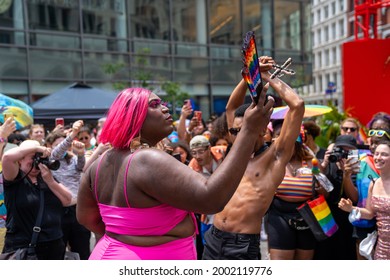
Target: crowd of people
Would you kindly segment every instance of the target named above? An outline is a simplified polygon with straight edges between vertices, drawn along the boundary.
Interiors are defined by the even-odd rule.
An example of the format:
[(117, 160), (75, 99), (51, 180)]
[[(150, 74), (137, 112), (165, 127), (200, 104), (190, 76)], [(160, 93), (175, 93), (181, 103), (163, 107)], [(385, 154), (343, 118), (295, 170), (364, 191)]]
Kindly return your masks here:
[[(390, 259), (390, 115), (379, 111), (367, 125), (368, 138), (361, 140), (358, 135), (361, 123), (353, 117), (345, 118), (340, 124), (340, 135), (326, 147), (320, 147), (315, 140), (322, 132), (316, 118), (306, 119), (303, 99), (287, 84), (277, 77), (272, 79), (270, 72), (275, 61), (269, 57), (260, 57), (260, 67), (264, 86), (257, 103), (244, 103), (248, 84), (242, 79), (233, 90), (228, 101), (225, 112), (206, 121), (196, 115), (190, 101), (183, 103), (179, 120), (175, 122), (159, 96), (144, 88), (128, 88), (120, 92), (106, 115), (92, 126), (79, 119), (68, 126), (60, 124), (48, 132), (43, 125), (33, 124), (23, 133), (16, 131), (15, 121), (7, 118), (0, 127), (0, 150), (2, 173), (0, 181), (0, 246), (3, 254), (29, 246), (36, 227), (41, 202), (44, 201), (44, 210), (40, 224), (38, 241), (34, 249), (39, 259), (64, 259), (67, 251), (76, 252), (81, 260), (122, 259), (155, 259), (220, 260), (234, 259), (309, 260), (346, 260), (365, 259), (359, 252), (359, 244), (370, 233), (377, 229), (378, 237), (374, 259)], [(338, 228), (336, 233), (319, 242), (296, 208), (317, 195), (324, 196)], [(271, 115), (276, 100), (266, 92), (270, 88), (290, 108), (283, 120), (272, 120)], [(331, 183), (332, 191), (316, 180), (313, 171), (314, 159), (319, 162), (319, 170)], [(267, 242), (268, 254), (261, 257), (260, 242)], [(358, 156), (358, 162), (351, 156), (355, 151)]]

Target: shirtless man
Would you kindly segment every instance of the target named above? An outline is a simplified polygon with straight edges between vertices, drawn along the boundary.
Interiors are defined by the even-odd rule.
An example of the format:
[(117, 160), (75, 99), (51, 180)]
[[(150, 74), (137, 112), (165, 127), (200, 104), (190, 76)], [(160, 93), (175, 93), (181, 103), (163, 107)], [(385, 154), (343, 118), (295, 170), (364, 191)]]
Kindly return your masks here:
[[(290, 108), (284, 120), (280, 135), (270, 147), (264, 145), (263, 134), (260, 135), (254, 147), (254, 154), (248, 165), (241, 181), (235, 193), (223, 210), (215, 215), (213, 225), (205, 234), (206, 243), (202, 259), (260, 259), (260, 238), (261, 222), (274, 196), (275, 191), (285, 176), (285, 168), (293, 153), (294, 144), (299, 134), (304, 112), (304, 101), (286, 84), (277, 78), (271, 80), (269, 71), (274, 61), (269, 57), (260, 57), (262, 79), (274, 89)], [(226, 113), (229, 130), (233, 142), (242, 124), (243, 108), (239, 108), (244, 102), (247, 86), (243, 79), (233, 91), (226, 108)]]

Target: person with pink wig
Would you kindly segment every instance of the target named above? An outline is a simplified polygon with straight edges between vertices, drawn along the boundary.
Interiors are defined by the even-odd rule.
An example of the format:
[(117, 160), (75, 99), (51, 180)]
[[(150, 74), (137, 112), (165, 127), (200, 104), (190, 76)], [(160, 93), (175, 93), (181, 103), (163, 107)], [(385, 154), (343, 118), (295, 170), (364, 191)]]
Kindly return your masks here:
[(157, 95), (146, 89), (140, 88), (129, 88), (120, 92), (110, 108), (99, 140), (103, 143), (110, 143), (112, 147), (100, 156), (86, 171), (82, 178), (77, 201), (77, 217), (79, 222), (100, 237), (89, 259), (147, 259), (151, 260), (170, 259), (179, 259), (196, 260), (197, 256), (194, 244), (194, 239), (197, 229), (193, 212), (200, 213), (213, 214), (223, 209), (235, 191), (243, 175), (252, 152), (255, 141), (259, 134), (268, 124), (274, 102), (272, 98), (264, 105), (267, 87), (266, 85), (257, 104), (252, 104), (246, 111), (241, 130), (229, 154), (215, 172), (208, 179), (192, 170), (168, 154), (153, 147), (173, 131), (173, 121), (168, 109)]

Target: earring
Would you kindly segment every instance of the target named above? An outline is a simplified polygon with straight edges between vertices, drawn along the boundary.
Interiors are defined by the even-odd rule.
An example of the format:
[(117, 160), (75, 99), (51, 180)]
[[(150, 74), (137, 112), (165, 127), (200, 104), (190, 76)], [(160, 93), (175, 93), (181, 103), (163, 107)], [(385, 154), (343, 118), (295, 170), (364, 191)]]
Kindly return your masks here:
[(138, 149), (149, 148), (149, 145), (146, 143), (142, 143), (141, 138), (141, 134), (138, 134), (140, 135), (134, 138), (133, 139), (130, 144), (130, 149), (132, 153)]

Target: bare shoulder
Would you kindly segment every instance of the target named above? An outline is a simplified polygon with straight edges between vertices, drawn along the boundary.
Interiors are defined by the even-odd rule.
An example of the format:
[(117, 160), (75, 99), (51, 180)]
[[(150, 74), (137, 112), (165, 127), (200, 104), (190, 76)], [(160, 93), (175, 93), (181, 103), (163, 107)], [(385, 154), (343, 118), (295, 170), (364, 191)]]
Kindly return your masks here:
[(273, 184), (274, 178), (284, 177), (285, 168), (286, 162), (285, 163), (279, 155), (278, 157), (278, 152), (275, 146), (271, 146), (260, 155), (250, 160), (245, 174), (249, 179), (266, 184)]
[(185, 172), (188, 167), (180, 162), (176, 159), (167, 153), (161, 150), (153, 148), (148, 149), (143, 149), (139, 151), (135, 152), (134, 156), (132, 160), (132, 166), (139, 171), (139, 177), (146, 175), (150, 178), (157, 176), (162, 176), (166, 177), (173, 173), (172, 171), (174, 170), (178, 172)]

